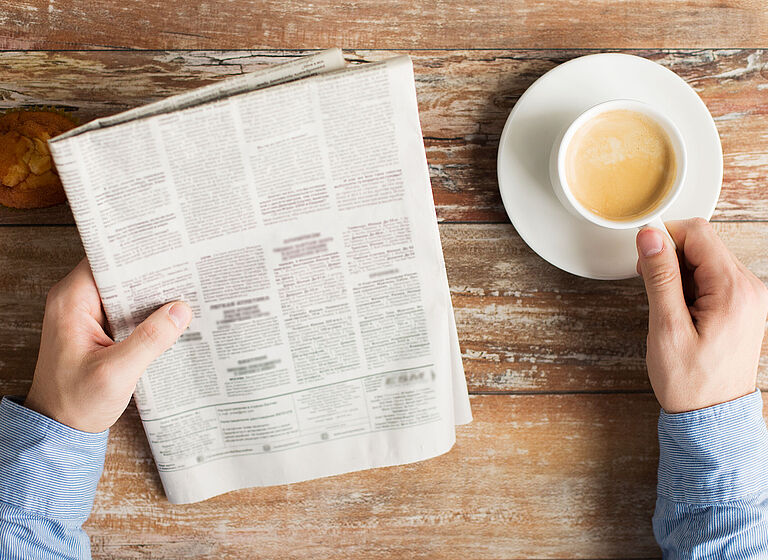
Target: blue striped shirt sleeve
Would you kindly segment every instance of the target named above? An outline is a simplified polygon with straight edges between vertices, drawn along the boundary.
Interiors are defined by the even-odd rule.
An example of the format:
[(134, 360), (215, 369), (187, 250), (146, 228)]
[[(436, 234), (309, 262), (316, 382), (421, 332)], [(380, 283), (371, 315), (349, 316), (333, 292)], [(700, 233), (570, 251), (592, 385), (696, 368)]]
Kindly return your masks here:
[(0, 403), (0, 557), (4, 560), (29, 559), (53, 560), (90, 558), (90, 542), (81, 527), (90, 514), (97, 485), (103, 468), (108, 431), (95, 434), (83, 432), (66, 426), (33, 411), (6, 397)]
[(747, 559), (768, 558), (768, 432), (762, 413), (762, 400), (759, 390), (746, 396), (705, 409), (679, 414), (660, 413), (658, 425), (660, 453), (658, 473), (657, 502), (653, 520), (654, 534), (666, 559)]

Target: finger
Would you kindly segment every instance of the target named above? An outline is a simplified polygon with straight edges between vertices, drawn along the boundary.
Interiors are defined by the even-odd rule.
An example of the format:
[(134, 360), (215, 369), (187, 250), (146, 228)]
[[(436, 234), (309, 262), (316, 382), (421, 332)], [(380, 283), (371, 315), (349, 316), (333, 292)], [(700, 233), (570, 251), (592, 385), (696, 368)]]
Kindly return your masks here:
[(69, 273), (50, 290), (49, 297), (58, 301), (68, 313), (75, 309), (84, 311), (104, 328), (106, 321), (97, 287), (87, 259), (83, 258)]
[(668, 228), (683, 255), (688, 268), (694, 272), (696, 297), (720, 293), (725, 288), (732, 284), (734, 275), (738, 274), (742, 266), (735, 257), (728, 249), (707, 221), (701, 218), (696, 218), (688, 220), (668, 222)]
[(87, 287), (89, 283), (94, 283), (93, 276), (88, 262), (86, 258), (82, 258), (79, 262), (65, 277), (61, 282), (71, 288), (80, 288)]
[[(683, 292), (687, 305), (691, 305), (698, 298), (694, 277), (694, 273), (681, 264), (680, 268)], [(678, 255), (678, 260), (680, 260), (680, 255)]]
[(95, 280), (88, 262), (87, 258), (83, 258), (78, 264), (67, 276), (64, 280), (67, 284), (68, 289), (78, 300), (87, 304), (89, 313), (95, 317), (103, 317), (101, 302)]
[[(684, 259), (678, 254), (678, 258), (684, 297), (687, 304), (690, 305), (697, 297), (696, 289), (694, 279), (690, 267), (684, 265)], [(642, 273), (640, 259), (636, 260), (636, 271), (638, 276), (642, 276)]]
[(138, 326), (134, 330), (127, 338), (108, 349), (110, 359), (120, 364), (120, 368), (134, 374), (138, 378), (154, 360), (173, 345), (192, 319), (192, 311), (188, 304), (181, 302), (173, 302), (165, 305), (153, 313)]
[(676, 253), (662, 232), (654, 228), (645, 228), (638, 233), (636, 240), (640, 266), (649, 304), (649, 330), (661, 332), (681, 326), (693, 325), (684, 297), (679, 265)]
[(670, 221), (665, 224), (676, 243), (680, 251), (684, 254), (687, 264), (694, 268), (719, 260), (724, 264), (731, 264), (733, 256), (707, 221), (702, 218), (695, 218), (687, 220)]

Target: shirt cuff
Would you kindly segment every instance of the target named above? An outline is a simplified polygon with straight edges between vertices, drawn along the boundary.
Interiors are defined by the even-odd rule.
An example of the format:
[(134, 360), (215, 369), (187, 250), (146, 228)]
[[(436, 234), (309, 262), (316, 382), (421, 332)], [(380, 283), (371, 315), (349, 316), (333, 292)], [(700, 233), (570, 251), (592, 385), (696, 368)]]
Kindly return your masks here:
[(658, 474), (658, 495), (672, 501), (693, 504), (710, 504), (742, 499), (768, 489), (768, 431), (762, 415), (762, 399), (760, 391), (756, 391), (738, 399), (696, 411), (677, 414), (669, 414), (662, 410), (658, 423), (660, 454)]
[(102, 472), (106, 450), (108, 430), (94, 434), (71, 428), (21, 405), (14, 399), (4, 397), (0, 403), (0, 502), (15, 506), (29, 513), (59, 520), (69, 519), (82, 523), (90, 515), (97, 484)]

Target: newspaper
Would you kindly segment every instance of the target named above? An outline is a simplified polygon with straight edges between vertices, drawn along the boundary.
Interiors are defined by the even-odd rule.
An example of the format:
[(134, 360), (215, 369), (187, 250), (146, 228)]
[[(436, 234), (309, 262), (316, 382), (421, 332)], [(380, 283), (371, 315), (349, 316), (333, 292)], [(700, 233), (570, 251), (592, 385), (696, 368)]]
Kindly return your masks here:
[(283, 484), (364, 469), (415, 462), (447, 452), (455, 442), (455, 425), (472, 421), (418, 115), (412, 65), (407, 56), (345, 68), (340, 50), (333, 49), (96, 121), (49, 141), (97, 284), (113, 337), (121, 341), (151, 312), (168, 301), (183, 299), (194, 308), (193, 322), (176, 344), (149, 367), (136, 387), (135, 399), (168, 499), (174, 503), (196, 502), (237, 488)]

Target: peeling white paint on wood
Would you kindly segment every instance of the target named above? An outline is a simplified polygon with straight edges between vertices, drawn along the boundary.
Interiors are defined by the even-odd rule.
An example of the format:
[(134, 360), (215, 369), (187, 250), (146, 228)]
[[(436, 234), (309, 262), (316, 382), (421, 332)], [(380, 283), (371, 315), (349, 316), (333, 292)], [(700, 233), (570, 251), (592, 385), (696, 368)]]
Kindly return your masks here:
[[(499, 137), (507, 115), (520, 95), (537, 77), (562, 62), (585, 53), (572, 50), (488, 50), (484, 51), (412, 51), (421, 119), (439, 221), (506, 221), (496, 182), (496, 155)], [(248, 72), (301, 55), (305, 51), (226, 51), (166, 51), (8, 52), (0, 53), (0, 108), (42, 104), (58, 105), (84, 122), (244, 72)], [(767, 83), (768, 72), (754, 70), (766, 55), (761, 51), (736, 49), (725, 51), (632, 51), (666, 66), (694, 85), (717, 121), (726, 160), (724, 186), (715, 219), (742, 220), (768, 220), (768, 200), (752, 182), (768, 176), (768, 167), (761, 158), (750, 165), (727, 165), (732, 154), (768, 153), (768, 99), (758, 87)], [(71, 216), (62, 209), (23, 214), (0, 209), (0, 223), (26, 223), (71, 223)], [(358, 50), (344, 53), (350, 63), (360, 64), (393, 56), (391, 51)], [(739, 71), (739, 79), (714, 77)]]

